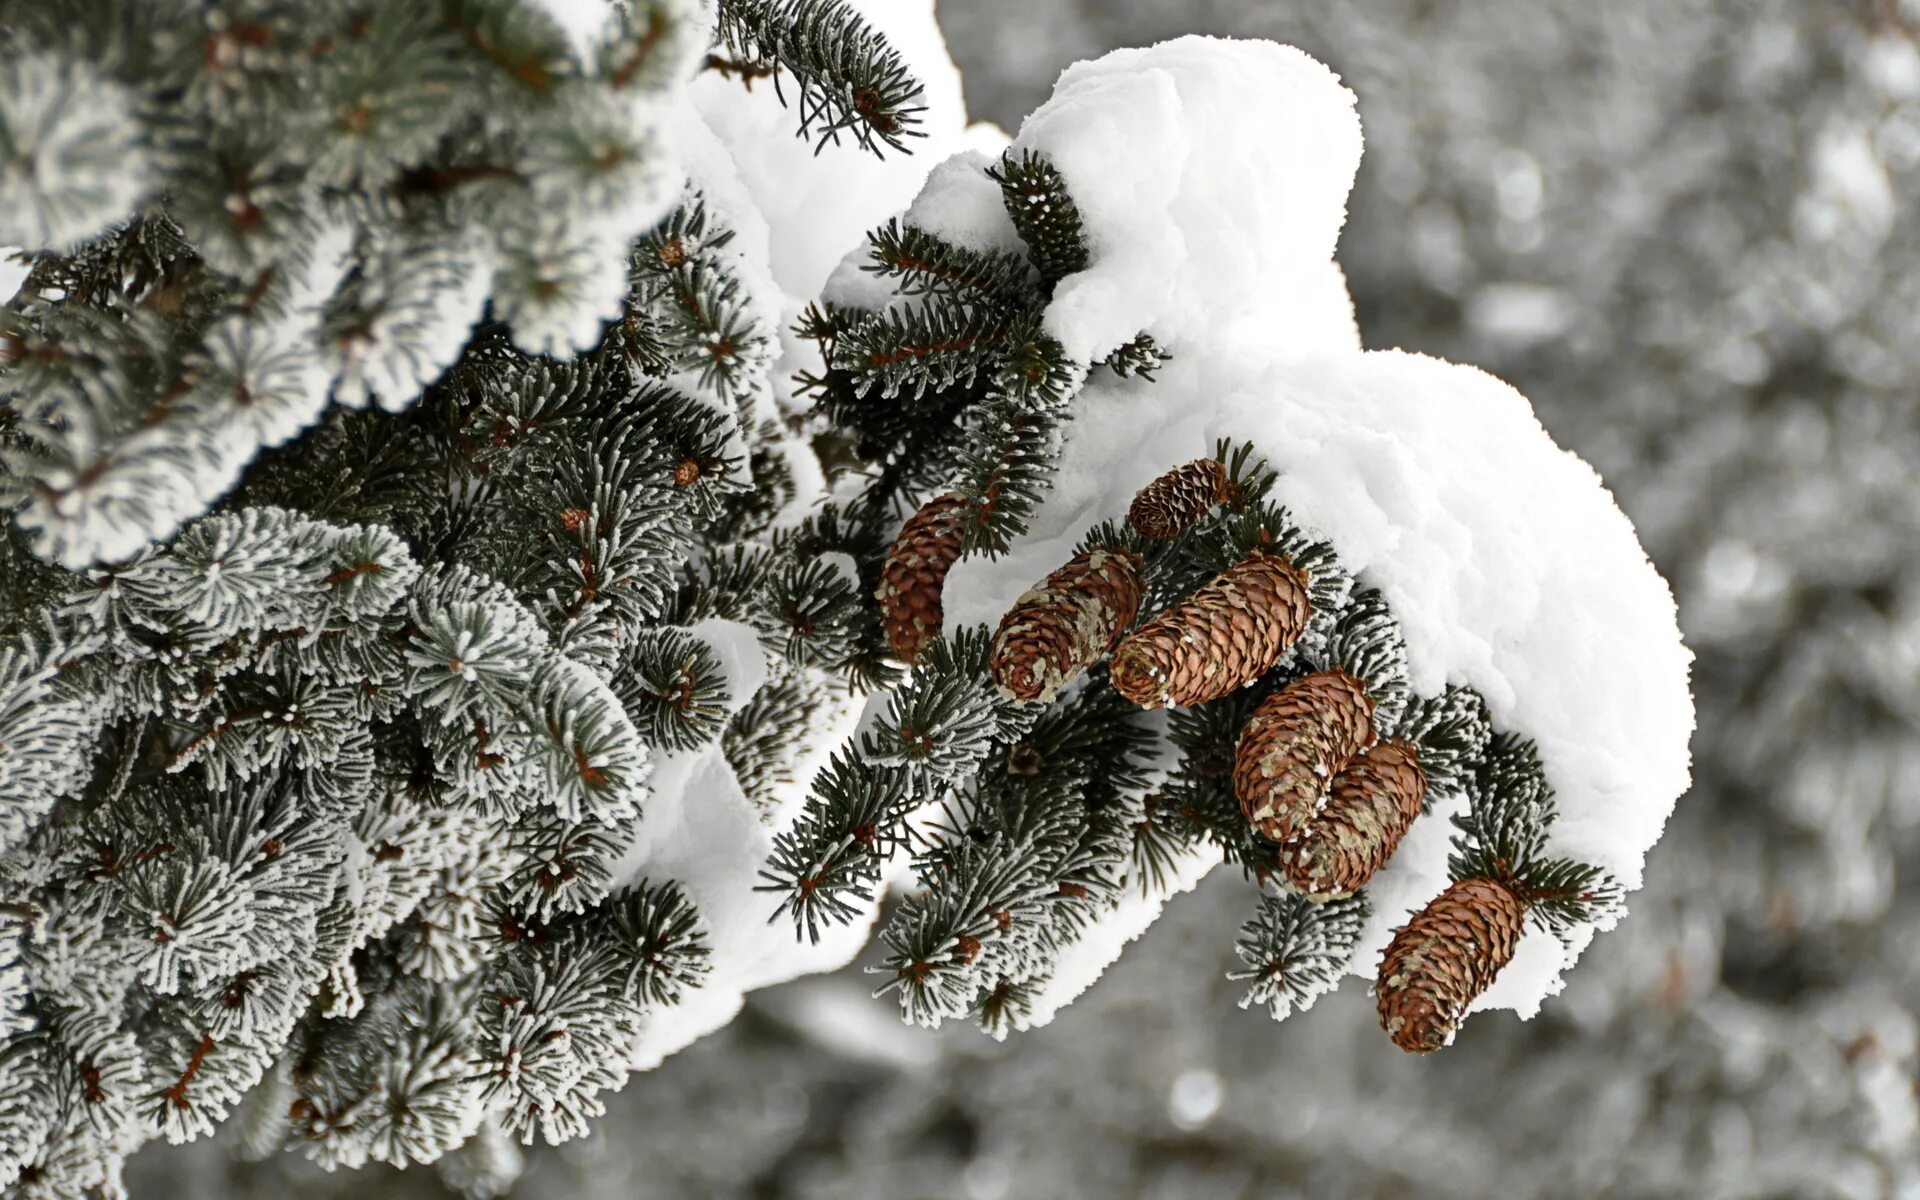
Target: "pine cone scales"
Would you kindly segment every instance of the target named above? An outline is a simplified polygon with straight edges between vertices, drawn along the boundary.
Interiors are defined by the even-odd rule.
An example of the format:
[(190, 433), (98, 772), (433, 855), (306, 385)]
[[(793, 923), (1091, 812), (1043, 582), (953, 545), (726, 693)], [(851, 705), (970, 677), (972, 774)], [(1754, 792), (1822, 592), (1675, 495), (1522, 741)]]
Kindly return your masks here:
[(1516, 894), (1498, 881), (1477, 878), (1455, 882), (1398, 931), (1384, 953), (1376, 982), (1376, 1003), (1383, 1027), (1399, 1047), (1411, 1053), (1431, 1053), (1448, 1044), (1471, 1004), (1512, 958), (1523, 930), (1527, 906)]
[(1355, 755), (1374, 741), (1372, 718), (1375, 705), (1361, 680), (1341, 670), (1316, 672), (1291, 683), (1261, 703), (1243, 729), (1235, 753), (1233, 782), (1244, 816), (1263, 837), (1284, 843), (1301, 832), (1323, 807), (1332, 780)]
[(1137, 532), (1150, 539), (1170, 539), (1191, 530), (1214, 506), (1227, 499), (1229, 483), (1227, 468), (1215, 459), (1199, 459), (1168, 471), (1137, 493), (1129, 508), (1128, 521)]
[(896, 657), (911, 665), (927, 643), (940, 632), (943, 621), (942, 590), (947, 573), (960, 554), (963, 537), (951, 517), (960, 504), (959, 498), (948, 494), (928, 502), (907, 520), (889, 549), (876, 593), (888, 642)]
[(1104, 656), (1138, 613), (1141, 601), (1140, 556), (1125, 550), (1097, 549), (1083, 552), (1052, 573), (1039, 586), (1022, 595), (1000, 623), (990, 653), (990, 671), (1002, 694), (1024, 701), (1050, 701), (1062, 686)]
[(1427, 784), (1414, 746), (1397, 738), (1360, 753), (1333, 781), (1324, 810), (1281, 850), (1281, 871), (1296, 890), (1317, 900), (1349, 895), (1365, 885), (1390, 857), (1419, 812)]
[(1112, 684), (1129, 700), (1143, 707), (1198, 704), (1224, 697), (1269, 671), (1305, 631), (1311, 612), (1307, 574), (1280, 556), (1256, 552), (1221, 573), (1187, 600), (1146, 623), (1121, 644), (1111, 666)]

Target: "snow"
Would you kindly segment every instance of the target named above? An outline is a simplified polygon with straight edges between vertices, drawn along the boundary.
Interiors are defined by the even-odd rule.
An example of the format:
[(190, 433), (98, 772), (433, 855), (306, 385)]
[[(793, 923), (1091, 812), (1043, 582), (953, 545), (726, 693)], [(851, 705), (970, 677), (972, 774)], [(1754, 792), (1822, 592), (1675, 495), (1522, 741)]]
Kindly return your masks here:
[(768, 680), (771, 671), (757, 631), (742, 622), (714, 616), (686, 628), (688, 633), (704, 642), (722, 671), (728, 694), (726, 709), (729, 716), (737, 713)]
[[(1152, 382), (1095, 371), (1075, 402), (1055, 484), (1028, 533), (1002, 558), (958, 563), (944, 589), (948, 628), (996, 622), (1013, 598), (1065, 560), (1087, 526), (1122, 516), (1134, 492), (1168, 467), (1212, 452), (1216, 437), (1252, 440), (1280, 474), (1275, 498), (1332, 543), (1363, 584), (1382, 589), (1404, 629), (1414, 686), (1425, 695), (1462, 683), (1485, 695), (1498, 727), (1536, 738), (1560, 802), (1550, 850), (1608, 869), (1631, 890), (1687, 779), (1692, 706), (1673, 598), (1594, 470), (1554, 442), (1519, 392), (1478, 370), (1404, 352), (1361, 352), (1343, 279), (1332, 258), (1361, 147), (1353, 99), (1330, 72), (1297, 50), (1263, 43), (1187, 38), (1072, 66), (1012, 144), (1043, 153), (1064, 173), (1087, 225), (1091, 264), (1059, 285), (1044, 320), (1073, 356), (1089, 363), (1145, 328), (1174, 356)], [(1350, 969), (1367, 977), (1392, 929), (1446, 885), (1454, 797), (1441, 797), (1372, 886), (1375, 914)], [(937, 168), (911, 209), (915, 223), (964, 245), (1006, 245), (1010, 229), (976, 152)], [(1060, 962), (1033, 1023), (1079, 993), (1158, 915), (1161, 898), (1130, 899)], [(1547, 934), (1531, 933), (1480, 1005), (1534, 1013), (1596, 930), (1583, 929), (1564, 946)], [(832, 298), (858, 302), (857, 250), (832, 279)], [(1526, 335), (1550, 341), (1556, 330), (1541, 320), (1519, 321)], [(1173, 886), (1184, 891), (1205, 867), (1191, 862)]]
[(1361, 131), (1353, 96), (1330, 70), (1296, 48), (1265, 42), (1188, 37), (1075, 65), (1063, 73), (1050, 100), (1027, 118), (1014, 142), (1015, 151), (1037, 151), (1061, 170), (1084, 216), (1093, 256), (1091, 268), (1063, 282), (1046, 314), (1047, 328), (1077, 361), (1092, 362), (1146, 329), (1164, 345), (1201, 336), (1218, 345), (1282, 346), (1297, 351), (1359, 347), (1343, 279), (1332, 259), (1361, 152)]
[(1149, 893), (1135, 887), (1125, 893), (1114, 910), (1089, 926), (1075, 943), (1057, 957), (1053, 971), (1033, 995), (1023, 1028), (1036, 1028), (1048, 1024), (1058, 1012), (1080, 996), (1121, 956), (1126, 946), (1144, 934), (1160, 916), (1168, 900), (1192, 890), (1220, 861), (1218, 849), (1204, 846), (1175, 855), (1165, 868), (1163, 887)]
[[(980, 251), (1018, 250), (1022, 244), (1003, 204), (999, 187), (985, 172), (996, 164), (1005, 145), (993, 146), (993, 139), (981, 139), (988, 144), (965, 148), (934, 167), (926, 178), (925, 185), (902, 215), (906, 223), (936, 233), (953, 244)], [(853, 245), (824, 284), (824, 296), (835, 305), (878, 311), (902, 303), (894, 290), (893, 281), (867, 269), (871, 259), (865, 238)]]
[[(1425, 695), (1464, 683), (1484, 694), (1498, 726), (1536, 738), (1560, 802), (1550, 848), (1614, 872), (1629, 889), (1640, 885), (1643, 860), (1688, 780), (1687, 742), (1694, 718), (1673, 602), (1622, 514), (1589, 466), (1554, 443), (1519, 392), (1476, 369), (1399, 351), (1305, 357), (1207, 354), (1179, 344), (1156, 384), (1098, 374), (1075, 402), (1075, 412), (1100, 417), (1075, 421), (1062, 453), (1058, 481), (1028, 536), (1000, 560), (970, 559), (954, 566), (945, 591), (947, 621), (957, 626), (996, 619), (1011, 598), (1070, 554), (1073, 541), (1092, 522), (1121, 515), (1134, 492), (1168, 466), (1210, 453), (1217, 436), (1252, 439), (1281, 477), (1274, 494), (1301, 522), (1329, 539), (1362, 583), (1382, 589), (1406, 636), (1413, 684)], [(1448, 841), (1444, 812), (1420, 820), (1375, 886), (1376, 921), (1352, 966), (1364, 975), (1387, 930), (1445, 886)], [(1584, 935), (1566, 952), (1550, 936), (1530, 934), (1483, 1004), (1531, 1012), (1584, 945)]]
[[(1165, 347), (1187, 340), (1301, 353), (1359, 349), (1360, 339), (1344, 275), (1333, 257), (1362, 146), (1354, 98), (1331, 71), (1295, 48), (1266, 43), (1190, 36), (1147, 49), (1119, 51), (1064, 71), (1051, 100), (1029, 116), (1009, 148), (1040, 153), (1060, 169), (1083, 215), (1092, 260), (1089, 268), (1061, 282), (1045, 315), (1046, 328), (1077, 362), (1094, 362), (1145, 329)], [(1012, 249), (1020, 246), (996, 185), (984, 175), (1003, 149), (991, 128), (975, 128), (960, 151), (934, 169), (904, 215), (909, 223), (973, 249)], [(861, 269), (868, 260), (864, 241), (849, 250), (825, 287), (826, 298), (843, 305), (881, 309), (895, 299), (884, 281)]]
[[(805, 786), (793, 787), (783, 796), (774, 823), (768, 823), (743, 793), (718, 744), (697, 751), (658, 755), (652, 779), (653, 797), (640, 820), (637, 838), (615, 874), (621, 881), (677, 879), (697, 908), (711, 952), (709, 979), (685, 1002), (656, 1012), (631, 1053), (630, 1067), (648, 1070), (669, 1055), (732, 1021), (748, 991), (846, 965), (866, 943), (877, 902), (866, 919), (827, 928), (818, 944), (796, 937), (789, 920), (769, 921), (770, 898), (755, 889), (777, 833), (794, 819), (805, 800)], [(851, 732), (852, 713), (843, 707), (822, 742), (835, 746)], [(797, 772), (801, 784), (809, 783), (819, 763)]]
[(1003, 202), (1000, 187), (986, 172), (997, 163), (1005, 146), (968, 148), (933, 169), (926, 186), (905, 213), (905, 223), (940, 232), (948, 241), (965, 248), (983, 251), (1000, 250), (1019, 251), (1021, 241)]

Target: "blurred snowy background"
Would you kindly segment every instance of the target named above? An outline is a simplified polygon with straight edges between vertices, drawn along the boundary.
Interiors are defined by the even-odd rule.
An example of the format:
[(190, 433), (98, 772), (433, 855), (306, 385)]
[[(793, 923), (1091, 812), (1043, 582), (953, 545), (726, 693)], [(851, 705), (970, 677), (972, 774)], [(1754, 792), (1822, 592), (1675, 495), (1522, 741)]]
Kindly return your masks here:
[[(1281, 1027), (1238, 1009), (1223, 973), (1244, 894), (1224, 876), (1181, 901), (1105, 978), (1045, 1031), (998, 1045), (965, 1028), (937, 1037), (902, 1029), (856, 969), (757, 995), (740, 1021), (629, 1084), (591, 1139), (533, 1156), (516, 1196), (597, 1198), (1054, 1197), (1920, 1197), (1915, 1038), (1920, 1005), (1920, 44), (1920, 3), (1898, 0), (941, 0), (940, 12), (975, 115), (1015, 127), (1071, 60), (1194, 31), (1295, 42), (1334, 66), (1358, 93), (1369, 144), (1342, 249), (1369, 345), (1407, 347), (1480, 364), (1533, 396), (1549, 429), (1600, 467), (1674, 584), (1697, 662), (1696, 777), (1622, 930), (1600, 940), (1536, 1021), (1484, 1015), (1435, 1060), (1405, 1059), (1379, 1032), (1360, 984)], [(431, 1172), (321, 1178), (293, 1159), (249, 1167), (205, 1146), (146, 1151), (129, 1172), (135, 1196), (443, 1195)]]

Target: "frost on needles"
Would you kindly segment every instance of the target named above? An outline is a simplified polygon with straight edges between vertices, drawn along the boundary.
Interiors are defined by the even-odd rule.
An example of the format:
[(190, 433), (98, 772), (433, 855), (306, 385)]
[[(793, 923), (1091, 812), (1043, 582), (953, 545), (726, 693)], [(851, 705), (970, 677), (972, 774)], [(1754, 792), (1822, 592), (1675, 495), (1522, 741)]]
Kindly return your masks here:
[(592, 348), (626, 293), (625, 249), (675, 205), (682, 175), (671, 154), (675, 106), (716, 22), (727, 49), (766, 65), (796, 96), (804, 135), (898, 148), (916, 133), (919, 90), (900, 60), (839, 0), (699, 0), (623, 2), (581, 43), (533, 0), (470, 0), (172, 5), (149, 0), (105, 0), (80, 20), (63, 0), (9, 4), (0, 33), (0, 243), (34, 251), (30, 292), (49, 301), (14, 306), (0, 331), (0, 354), (17, 365), (8, 490), (0, 495), (41, 555), (73, 568), (125, 556), (207, 508), (259, 453), (309, 428), (329, 404), (402, 410), (453, 362), (485, 312), (527, 353), (563, 355)]
[[(733, 873), (749, 877), (798, 770), (845, 709), (848, 687), (890, 677), (857, 584), (822, 554), (871, 535), (793, 510), (815, 465), (809, 438), (781, 409), (775, 293), (736, 185), (708, 159), (690, 167), (669, 152), (704, 137), (682, 94), (706, 53), (763, 58), (797, 108), (788, 129), (842, 154), (901, 147), (916, 134), (919, 85), (850, 7), (836, 0), (708, 5), (679, 0), (621, 4), (579, 39), (538, 4), (499, 0), (181, 6), (121, 0), (96, 7), (19, 3), (0, 17), (0, 241), (24, 244), (29, 278), (0, 316), (0, 577), (0, 1185), (21, 1196), (116, 1195), (122, 1159), (151, 1138), (197, 1139), (230, 1122), (245, 1154), (294, 1148), (329, 1168), (433, 1162), (475, 1195), (504, 1190), (519, 1167), (514, 1142), (577, 1138), (630, 1071), (712, 1026), (668, 1015), (698, 997), (722, 1012), (749, 986), (834, 962), (715, 944)], [(695, 852), (716, 814), (740, 826), (733, 855)]]

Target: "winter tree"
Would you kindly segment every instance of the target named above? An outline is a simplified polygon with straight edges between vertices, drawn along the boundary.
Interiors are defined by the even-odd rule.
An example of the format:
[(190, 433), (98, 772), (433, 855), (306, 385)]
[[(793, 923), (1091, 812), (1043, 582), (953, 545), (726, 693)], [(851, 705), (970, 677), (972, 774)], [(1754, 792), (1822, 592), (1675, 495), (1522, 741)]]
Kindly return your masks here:
[[(839, 156), (898, 156), (943, 124), (899, 52), (843, 0), (629, 3), (570, 20), (531, 0), (166, 6), (131, 0), (87, 14), (22, 0), (0, 12), (0, 237), (23, 244), (28, 276), (2, 317), (7, 593), (0, 658), (2, 1169), (20, 1195), (113, 1194), (132, 1148), (231, 1127), (249, 1154), (292, 1146), (328, 1168), (427, 1163), (473, 1194), (508, 1185), (522, 1144), (579, 1137), (626, 1077), (730, 1019), (746, 990), (841, 963), (860, 948), (886, 887), (902, 886), (872, 969), (909, 1022), (970, 1018), (997, 1034), (1047, 1021), (1177, 894), (1224, 860), (1247, 876), (1252, 916), (1220, 944), (1253, 1004), (1284, 1018), (1354, 971), (1374, 979), (1380, 1026), (1404, 1050), (1438, 1050), (1476, 1005), (1534, 1010), (1597, 931), (1613, 925), (1686, 775), (1691, 705), (1670, 595), (1590, 467), (1553, 445), (1517, 392), (1466, 367), (1360, 348), (1334, 249), (1361, 148), (1351, 94), (1299, 51), (1193, 38), (1076, 67), (1009, 145), (951, 135), (913, 205), (874, 226), (802, 312), (786, 290), (821, 226), (770, 220), (766, 192), (793, 170), (859, 177)], [(760, 151), (751, 122), (697, 97), (693, 78), (776, 91), (810, 157)]]

